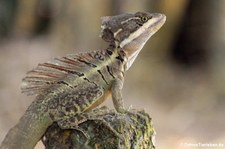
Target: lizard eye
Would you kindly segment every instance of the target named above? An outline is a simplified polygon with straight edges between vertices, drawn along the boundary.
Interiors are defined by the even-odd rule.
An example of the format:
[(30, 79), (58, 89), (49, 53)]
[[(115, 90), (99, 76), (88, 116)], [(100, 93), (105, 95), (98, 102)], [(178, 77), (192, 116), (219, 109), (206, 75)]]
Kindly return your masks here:
[(145, 16), (142, 16), (141, 19), (142, 22), (147, 22), (149, 18)]

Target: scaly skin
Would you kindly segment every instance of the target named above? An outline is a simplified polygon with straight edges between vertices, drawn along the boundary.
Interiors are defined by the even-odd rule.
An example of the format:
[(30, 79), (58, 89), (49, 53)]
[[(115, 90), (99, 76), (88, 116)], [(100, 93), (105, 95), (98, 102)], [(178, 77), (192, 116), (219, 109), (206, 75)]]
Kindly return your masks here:
[[(8, 133), (2, 145), (2, 149), (6, 145), (8, 146), (5, 148), (25, 148), (30, 149), (34, 147), (49, 126), (55, 121), (63, 128), (69, 128), (63, 125), (68, 118), (70, 118), (70, 115), (77, 115), (86, 111), (90, 110), (103, 102), (111, 92), (110, 89), (116, 77), (118, 79), (123, 76), (122, 69), (114, 69), (111, 65), (117, 66), (117, 68), (123, 67), (123, 62), (120, 60), (110, 60), (118, 56), (117, 51), (111, 55), (106, 54), (108, 50), (92, 52), (90, 54), (96, 59), (91, 63), (98, 66), (100, 62), (102, 67), (94, 67), (88, 66), (89, 68), (84, 71), (78, 76), (73, 74), (66, 77), (61, 81), (51, 87), (39, 95), (37, 97), (34, 102), (33, 102), (15, 127), (9, 131), (16, 135), (9, 135), (12, 133)], [(100, 53), (105, 54), (103, 59), (99, 60), (94, 57)], [(101, 86), (97, 85), (95, 82), (103, 85)], [(11, 143), (13, 138), (16, 142)], [(121, 106), (117, 109), (120, 111)], [(99, 70), (99, 74), (95, 72)], [(111, 67), (108, 70), (107, 67)], [(71, 80), (77, 80), (75, 81), (69, 81)]]
[(115, 109), (121, 113), (125, 113), (121, 91), (123, 85), (124, 75), (125, 71), (129, 68), (140, 51), (149, 38), (165, 23), (165, 16), (160, 14), (154, 14), (138, 12), (134, 14), (124, 14), (116, 16), (107, 17), (103, 17), (102, 22), (102, 38), (107, 42), (109, 42), (109, 47), (104, 50), (78, 54), (74, 55), (70, 55), (61, 58), (57, 58), (50, 62), (39, 64), (37, 68), (29, 72), (23, 80), (22, 92), (29, 94), (36, 94), (37, 96), (33, 103), (29, 107), (17, 125), (10, 130), (3, 141), (0, 148), (3, 149), (13, 149), (17, 148), (24, 149), (32, 149), (44, 134), (46, 130), (53, 122), (57, 122), (61, 128), (68, 128), (72, 127), (66, 124), (71, 117), (78, 116), (100, 105), (111, 93)]

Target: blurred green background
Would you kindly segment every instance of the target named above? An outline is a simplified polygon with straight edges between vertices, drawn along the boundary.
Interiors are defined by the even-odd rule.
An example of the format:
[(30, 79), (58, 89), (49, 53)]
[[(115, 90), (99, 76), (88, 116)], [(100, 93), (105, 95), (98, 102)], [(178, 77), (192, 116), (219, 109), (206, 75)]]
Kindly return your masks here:
[[(143, 49), (133, 65), (126, 74), (125, 82), (123, 93), (125, 104), (127, 108), (131, 106), (137, 109), (145, 109), (152, 117), (157, 134), (156, 139), (156, 147), (159, 149), (177, 149), (192, 148), (187, 144), (206, 143), (222, 144), (224, 146), (216, 148), (225, 148), (225, 29), (225, 0), (142, 0), (138, 1), (134, 0), (38, 0), (0, 0), (0, 143), (10, 128), (15, 125), (28, 106), (35, 97), (28, 97), (20, 93), (20, 84), (22, 79), (27, 71), (37, 66), (38, 63), (46, 61), (54, 57), (74, 53), (102, 49), (107, 46), (105, 42), (99, 38), (100, 30), (100, 17), (128, 12), (144, 11), (164, 13), (167, 17), (165, 25), (151, 38)], [(113, 107), (110, 99), (103, 104)], [(35, 149), (44, 149), (40, 142)]]

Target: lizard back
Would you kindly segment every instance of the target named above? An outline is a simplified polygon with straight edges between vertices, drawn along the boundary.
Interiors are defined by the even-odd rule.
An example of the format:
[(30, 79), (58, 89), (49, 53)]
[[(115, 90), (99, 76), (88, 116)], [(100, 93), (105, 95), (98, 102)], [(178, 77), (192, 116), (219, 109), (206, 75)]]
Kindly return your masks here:
[[(100, 51), (95, 51), (84, 53), (74, 54), (68, 55), (64, 57), (59, 58), (55, 58), (51, 61), (44, 63), (40, 64), (34, 69), (28, 72), (25, 78), (23, 79), (21, 87), (22, 93), (29, 95), (37, 95), (41, 93), (47, 89), (62, 84), (66, 85), (69, 87), (73, 87), (69, 85), (76, 86), (78, 80), (84, 80), (90, 83), (97, 84), (94, 82), (101, 82), (102, 85), (109, 85), (111, 80), (117, 76), (119, 72), (117, 71), (121, 66), (118, 67), (120, 61), (113, 62), (116, 54), (112, 55), (113, 50), (102, 50)], [(99, 81), (93, 81), (97, 79)], [(113, 69), (117, 67), (117, 69)]]
[(112, 46), (106, 50), (95, 51), (64, 56), (66, 57), (56, 58), (51, 61), (41, 64), (40, 64), (34, 69), (28, 72), (26, 77), (23, 80), (22, 88), (22, 92), (30, 95), (34, 94), (38, 95), (36, 99), (42, 99), (43, 104), (45, 103), (51, 115), (54, 115), (53, 119), (55, 120), (60, 119), (71, 114), (71, 115), (78, 114), (95, 107), (102, 103), (110, 94), (110, 90), (112, 82), (115, 78), (123, 77), (125, 57), (117, 49), (113, 49), (116, 48)]

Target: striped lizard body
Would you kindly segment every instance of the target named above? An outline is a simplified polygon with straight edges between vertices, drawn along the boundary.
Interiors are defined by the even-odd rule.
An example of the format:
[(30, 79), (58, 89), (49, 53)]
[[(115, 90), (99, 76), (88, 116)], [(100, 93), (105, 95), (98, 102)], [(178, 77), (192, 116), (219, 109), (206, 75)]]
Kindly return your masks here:
[(166, 18), (163, 14), (138, 12), (136, 13), (127, 13), (115, 16), (102, 17), (102, 33), (101, 35), (102, 39), (109, 43), (109, 47), (103, 50), (77, 54), (74, 54), (59, 58), (53, 60), (39, 65), (34, 69), (28, 72), (26, 77), (23, 79), (22, 92), (32, 96), (34, 94), (38, 96), (29, 107), (16, 126), (9, 131), (0, 148), (3, 149), (8, 148), (6, 149), (20, 148), (29, 149), (33, 148), (43, 135), (48, 127), (54, 122), (57, 122), (60, 127), (65, 128), (69, 128), (72, 126), (67, 126), (64, 122), (75, 116), (79, 116), (101, 104), (111, 93), (115, 109), (121, 113), (125, 113), (121, 92), (123, 85), (125, 71), (129, 69), (144, 45), (151, 36), (164, 24)]

